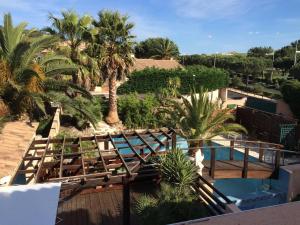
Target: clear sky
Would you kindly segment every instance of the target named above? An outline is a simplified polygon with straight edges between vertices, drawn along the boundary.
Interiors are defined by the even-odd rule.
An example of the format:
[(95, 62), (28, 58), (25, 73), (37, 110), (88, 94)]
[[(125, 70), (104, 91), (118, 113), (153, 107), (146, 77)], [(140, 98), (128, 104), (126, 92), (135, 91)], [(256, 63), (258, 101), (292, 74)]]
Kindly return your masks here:
[[(251, 46), (271, 46), (276, 49), (293, 41), (300, 38), (300, 0), (0, 0), (0, 14), (7, 12), (11, 12), (15, 22), (25, 21), (29, 22), (30, 27), (36, 27), (41, 28), (50, 24), (47, 18), (49, 12), (58, 15), (61, 10), (73, 9), (82, 14), (88, 13), (97, 17), (97, 12), (104, 9), (118, 10), (129, 15), (131, 21), (136, 24), (134, 32), (138, 40), (142, 40), (149, 37), (158, 37), (156, 36), (169, 37), (178, 44), (181, 54), (226, 52), (231, 51), (246, 52)], [(1, 15), (0, 23), (2, 23), (2, 17)]]

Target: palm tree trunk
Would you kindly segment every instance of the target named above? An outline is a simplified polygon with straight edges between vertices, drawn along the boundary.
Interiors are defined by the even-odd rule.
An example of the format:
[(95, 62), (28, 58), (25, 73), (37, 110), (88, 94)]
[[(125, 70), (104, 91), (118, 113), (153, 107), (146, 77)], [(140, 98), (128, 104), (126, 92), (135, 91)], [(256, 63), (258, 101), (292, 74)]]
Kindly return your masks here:
[(115, 72), (109, 76), (109, 112), (107, 117), (106, 118), (106, 122), (111, 125), (119, 123), (119, 119), (117, 109), (117, 95), (116, 90), (117, 92), (116, 81), (116, 74)]
[(191, 141), (189, 144), (189, 149), (188, 153), (190, 157), (195, 157), (196, 152), (200, 149), (200, 151), (202, 146), (203, 148), (203, 144), (204, 146), (203, 140), (198, 140), (196, 141)]
[(202, 175), (202, 171), (204, 167), (203, 162), (202, 162), (204, 159), (204, 155), (202, 147), (204, 146), (204, 141), (202, 140), (197, 140), (199, 141), (194, 141), (190, 142), (189, 147), (189, 155), (193, 160), (198, 168), (198, 172), (201, 176)]

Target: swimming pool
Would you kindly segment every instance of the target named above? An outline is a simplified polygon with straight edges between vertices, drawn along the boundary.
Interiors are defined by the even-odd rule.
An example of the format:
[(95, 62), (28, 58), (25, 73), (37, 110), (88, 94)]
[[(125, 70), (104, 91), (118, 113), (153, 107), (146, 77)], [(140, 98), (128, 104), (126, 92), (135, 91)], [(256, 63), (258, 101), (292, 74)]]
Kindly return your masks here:
[(288, 174), (285, 170), (280, 170), (278, 180), (270, 179), (223, 179), (215, 180), (213, 184), (216, 188), (224, 194), (238, 206), (242, 210), (246, 210), (263, 207), (275, 205), (282, 204), (287, 202), (288, 183)]
[[(216, 143), (212, 142), (212, 146), (218, 147), (216, 149), (216, 160), (229, 160), (230, 154), (230, 149), (231, 148), (220, 145)], [(115, 143), (116, 141), (116, 146), (121, 154), (131, 154), (133, 153), (127, 143), (118, 143), (121, 142), (125, 142), (125, 138), (114, 138)], [(177, 136), (177, 141), (176, 146), (181, 149), (185, 153), (187, 153), (188, 149), (188, 144), (186, 140), (180, 136)], [(143, 145), (143, 142), (138, 138), (128, 138), (129, 143), (133, 146), (142, 145)], [(241, 151), (234, 150), (234, 160), (243, 160), (244, 158), (244, 153), (240, 152)], [(209, 147), (203, 149), (204, 159), (205, 160), (210, 160), (211, 156), (211, 152)], [(165, 142), (166, 138), (164, 135), (160, 135), (156, 137), (160, 140)], [(155, 141), (152, 137), (148, 137), (144, 139), (150, 143)], [(156, 149), (160, 145), (156, 143), (154, 144), (150, 144), (152, 148)], [(145, 148), (143, 153), (149, 153), (151, 149)], [(161, 147), (160, 146), (159, 151), (166, 151), (166, 147)], [(248, 160), (253, 161), (258, 160), (255, 158), (250, 156)]]

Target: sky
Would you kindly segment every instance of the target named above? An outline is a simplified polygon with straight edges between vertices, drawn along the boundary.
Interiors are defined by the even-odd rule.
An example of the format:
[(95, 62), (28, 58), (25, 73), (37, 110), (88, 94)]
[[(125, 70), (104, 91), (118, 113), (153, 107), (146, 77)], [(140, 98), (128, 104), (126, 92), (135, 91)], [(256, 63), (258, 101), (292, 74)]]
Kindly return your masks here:
[(248, 49), (255, 46), (270, 46), (276, 49), (288, 44), (293, 41), (300, 38), (300, 0), (0, 0), (0, 24), (3, 24), (3, 13), (11, 12), (15, 24), (24, 21), (28, 21), (30, 27), (42, 28), (51, 24), (48, 18), (49, 13), (59, 16), (61, 10), (75, 10), (80, 14), (90, 14), (96, 18), (99, 11), (104, 9), (117, 10), (129, 16), (129, 20), (135, 24), (134, 33), (138, 42), (150, 37), (167, 37), (176, 42), (179, 47), (181, 54), (199, 54), (206, 53), (211, 54), (235, 51), (240, 52), (247, 52)]

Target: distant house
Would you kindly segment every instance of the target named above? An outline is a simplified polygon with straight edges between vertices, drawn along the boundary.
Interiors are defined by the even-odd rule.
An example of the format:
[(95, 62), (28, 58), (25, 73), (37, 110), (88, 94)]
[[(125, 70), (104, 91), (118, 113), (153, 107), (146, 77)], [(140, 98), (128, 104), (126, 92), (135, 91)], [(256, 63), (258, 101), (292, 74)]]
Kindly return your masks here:
[(132, 71), (139, 71), (148, 68), (155, 67), (153, 68), (166, 69), (173, 69), (182, 68), (182, 66), (178, 61), (173, 59), (169, 60), (164, 60), (146, 59), (135, 59), (134, 65), (132, 69)]

